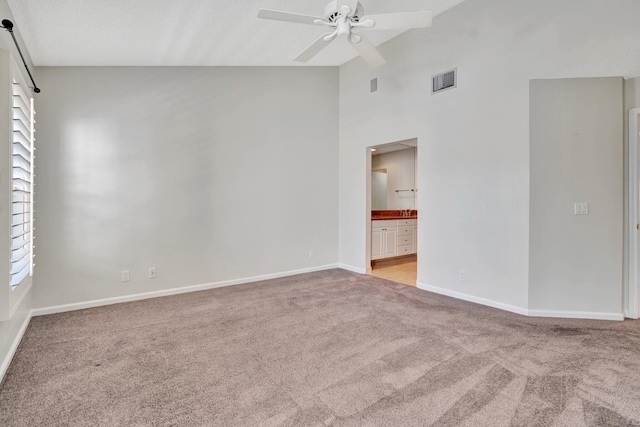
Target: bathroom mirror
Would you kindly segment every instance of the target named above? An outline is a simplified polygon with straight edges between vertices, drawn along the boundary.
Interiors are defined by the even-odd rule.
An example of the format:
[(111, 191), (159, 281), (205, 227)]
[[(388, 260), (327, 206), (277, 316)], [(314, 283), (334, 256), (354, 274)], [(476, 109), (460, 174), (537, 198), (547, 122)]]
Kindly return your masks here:
[(378, 169), (372, 170), (371, 189), (372, 193), (372, 197), (371, 201), (372, 205), (372, 210), (387, 210), (387, 186), (388, 178), (387, 169)]
[[(409, 144), (414, 144), (417, 140), (412, 140), (399, 143), (387, 144), (383, 146), (378, 146), (372, 156), (372, 210), (412, 210), (416, 209), (417, 188), (416, 183), (416, 147)], [(386, 193), (386, 199), (382, 195)]]

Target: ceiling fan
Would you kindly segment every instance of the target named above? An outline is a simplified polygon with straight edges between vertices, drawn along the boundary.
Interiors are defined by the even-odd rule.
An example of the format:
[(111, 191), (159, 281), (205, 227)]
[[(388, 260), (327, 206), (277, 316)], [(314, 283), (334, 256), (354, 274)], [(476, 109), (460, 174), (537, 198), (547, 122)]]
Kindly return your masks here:
[(364, 15), (364, 9), (358, 0), (331, 0), (325, 8), (324, 17), (320, 17), (266, 9), (259, 9), (258, 18), (314, 25), (328, 26), (332, 31), (323, 35), (296, 57), (294, 61), (306, 63), (315, 56), (331, 42), (339, 37), (346, 38), (359, 54), (373, 68), (383, 65), (387, 62), (374, 46), (360, 31), (365, 30), (392, 30), (431, 27), (434, 11), (428, 10), (370, 15)]

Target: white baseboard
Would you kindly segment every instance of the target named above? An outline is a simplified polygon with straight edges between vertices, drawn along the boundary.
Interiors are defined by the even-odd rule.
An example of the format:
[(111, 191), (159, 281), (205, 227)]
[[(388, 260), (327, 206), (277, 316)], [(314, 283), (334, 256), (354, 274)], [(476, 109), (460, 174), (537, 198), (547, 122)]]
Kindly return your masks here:
[(32, 310), (32, 316), (39, 316), (59, 313), (115, 304), (154, 298), (181, 294), (206, 290), (256, 282), (314, 272), (337, 268), (339, 268), (338, 264), (327, 265), (303, 269), (250, 277), (223, 281), (211, 283), (170, 289), (122, 296), (56, 306), (40, 308)]
[(588, 312), (570, 311), (537, 310), (529, 310), (528, 316), (533, 317), (556, 318), (579, 319), (599, 320), (618, 321), (623, 321), (625, 317), (623, 313)]
[(429, 285), (418, 283), (417, 287), (423, 290), (451, 297), (470, 302), (476, 303), (498, 309), (530, 317), (558, 318), (579, 319), (600, 320), (623, 321), (625, 317), (623, 313), (611, 313), (591, 312), (569, 311), (532, 310), (495, 301), (463, 293)]
[(8, 370), (12, 360), (24, 335), (32, 317), (33, 310), (30, 310), (25, 319), (11, 345), (8, 352), (5, 356), (0, 365), (0, 384), (1, 384)]
[(471, 295), (438, 287), (428, 285), (421, 283), (417, 283), (417, 288), (427, 291), (451, 297), (458, 299), (483, 305), (527, 316), (529, 311), (525, 308), (502, 303), (487, 299), (478, 297)]
[(367, 269), (363, 268), (360, 268), (344, 264), (343, 265), (342, 263), (338, 265), (338, 268), (342, 269), (356, 273), (361, 274), (367, 274)]

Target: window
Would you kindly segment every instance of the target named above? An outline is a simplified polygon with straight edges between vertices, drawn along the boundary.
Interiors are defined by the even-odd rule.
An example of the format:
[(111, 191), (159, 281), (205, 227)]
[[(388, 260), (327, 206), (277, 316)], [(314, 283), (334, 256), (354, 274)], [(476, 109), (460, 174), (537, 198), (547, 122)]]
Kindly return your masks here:
[(33, 274), (33, 200), (34, 190), (33, 186), (35, 129), (33, 97), (27, 95), (30, 91), (14, 79), (13, 83), (12, 158), (12, 186), (11, 237), (11, 286), (14, 291), (26, 277)]

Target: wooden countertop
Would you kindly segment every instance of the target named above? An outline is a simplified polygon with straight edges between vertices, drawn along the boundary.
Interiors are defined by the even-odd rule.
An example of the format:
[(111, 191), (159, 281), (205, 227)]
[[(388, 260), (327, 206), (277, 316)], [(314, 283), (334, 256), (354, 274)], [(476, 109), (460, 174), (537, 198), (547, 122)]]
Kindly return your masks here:
[(417, 215), (413, 215), (411, 216), (372, 216), (372, 220), (378, 221), (379, 220), (392, 220), (411, 219), (417, 219)]
[[(371, 213), (372, 220), (390, 220), (413, 219), (417, 219), (418, 214), (418, 210), (372, 210)], [(406, 215), (408, 213), (411, 215)], [(402, 214), (405, 213), (405, 215)]]

